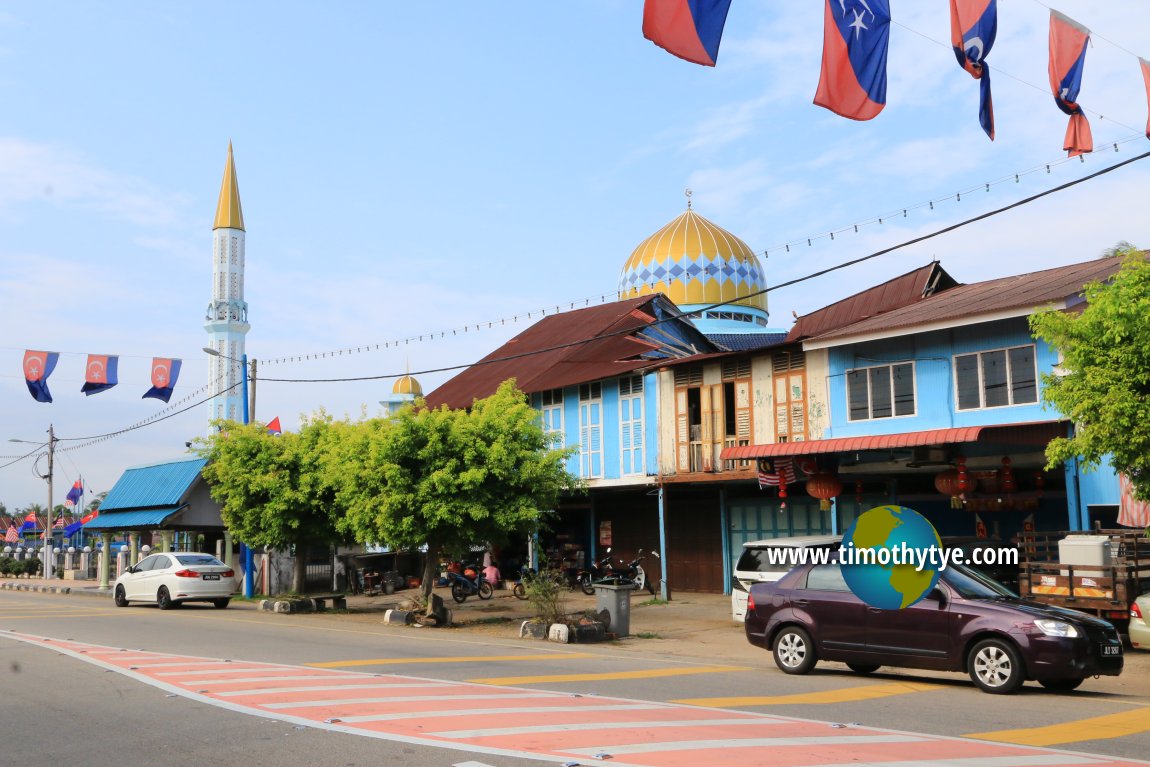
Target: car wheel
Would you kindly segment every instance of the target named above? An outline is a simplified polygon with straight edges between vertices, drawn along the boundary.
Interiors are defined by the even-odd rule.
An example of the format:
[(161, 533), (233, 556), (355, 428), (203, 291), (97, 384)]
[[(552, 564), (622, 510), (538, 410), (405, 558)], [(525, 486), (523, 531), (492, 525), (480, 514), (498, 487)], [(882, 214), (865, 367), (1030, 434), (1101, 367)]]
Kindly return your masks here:
[(230, 598), (219, 598), (211, 601), (216, 609), (223, 609), (227, 608), (230, 602)]
[(114, 595), (114, 602), (117, 607), (126, 607), (130, 604), (126, 597), (124, 586), (120, 585), (116, 587)]
[(971, 679), (982, 691), (994, 694), (1010, 694), (1017, 690), (1024, 682), (1024, 672), (1023, 665), (1018, 653), (1010, 643), (996, 639), (986, 639), (976, 644), (968, 657), (968, 669)]
[(493, 596), (493, 588), (489, 581), (481, 581), (478, 586), (478, 595), (480, 599), (485, 600), (491, 599)]
[(791, 626), (783, 629), (775, 638), (773, 650), (774, 659), (779, 669), (788, 674), (806, 674), (815, 666), (817, 659), (813, 643), (808, 633), (801, 628)]
[(461, 583), (456, 582), (452, 584), (451, 593), (454, 600), (458, 603), (463, 603), (467, 597), (467, 593)]
[(867, 664), (850, 662), (846, 664), (850, 670), (860, 674), (869, 674), (874, 672), (880, 668), (880, 665), (876, 664)]
[(1084, 678), (1071, 678), (1068, 679), (1041, 680), (1040, 684), (1048, 690), (1056, 692), (1069, 692), (1079, 687), (1083, 682)]
[(171, 598), (167, 587), (161, 586), (158, 591), (156, 600), (158, 608), (161, 610), (168, 610), (174, 608), (176, 603)]

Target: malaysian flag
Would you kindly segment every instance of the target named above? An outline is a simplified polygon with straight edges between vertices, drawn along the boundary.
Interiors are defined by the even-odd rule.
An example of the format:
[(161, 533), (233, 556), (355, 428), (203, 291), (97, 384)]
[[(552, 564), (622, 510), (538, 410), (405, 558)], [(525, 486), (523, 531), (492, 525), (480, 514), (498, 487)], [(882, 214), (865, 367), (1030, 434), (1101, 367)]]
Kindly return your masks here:
[(760, 488), (785, 485), (795, 483), (797, 479), (793, 460), (789, 458), (783, 458), (767, 459), (763, 458), (758, 460), (758, 481)]
[(6, 543), (16, 543), (21, 539), (15, 525), (9, 524), (6, 534), (4, 539)]

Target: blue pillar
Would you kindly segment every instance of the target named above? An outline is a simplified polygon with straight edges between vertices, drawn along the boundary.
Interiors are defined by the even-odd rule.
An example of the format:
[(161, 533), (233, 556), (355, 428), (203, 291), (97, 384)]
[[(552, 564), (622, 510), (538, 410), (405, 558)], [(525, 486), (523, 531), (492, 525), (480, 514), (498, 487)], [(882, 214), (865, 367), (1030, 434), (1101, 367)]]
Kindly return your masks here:
[(660, 597), (665, 601), (669, 601), (670, 597), (667, 585), (668, 576), (666, 538), (665, 509), (665, 488), (660, 484), (658, 491), (659, 540), (660, 544), (660, 555), (659, 559), (661, 576), (660, 581)]
[(583, 564), (585, 568), (590, 569), (593, 563), (598, 561), (598, 554), (597, 547), (598, 541), (596, 512), (595, 507), (595, 495), (589, 496), (589, 530), (590, 544), (588, 550), (588, 556), (591, 558)]
[(731, 589), (732, 569), (731, 558), (732, 560), (730, 533), (729, 509), (727, 503), (727, 487), (721, 487), (719, 492), (722, 558), (723, 566), (723, 594), (730, 594)]
[[(252, 598), (254, 594), (254, 575), (252, 566), (253, 558), (251, 550), (246, 544), (241, 542), (240, 547), (241, 562), (244, 568), (244, 580), (243, 593), (245, 598)], [(248, 426), (250, 417), (249, 413), (248, 366), (246, 351), (241, 357), (242, 374), (242, 423)]]

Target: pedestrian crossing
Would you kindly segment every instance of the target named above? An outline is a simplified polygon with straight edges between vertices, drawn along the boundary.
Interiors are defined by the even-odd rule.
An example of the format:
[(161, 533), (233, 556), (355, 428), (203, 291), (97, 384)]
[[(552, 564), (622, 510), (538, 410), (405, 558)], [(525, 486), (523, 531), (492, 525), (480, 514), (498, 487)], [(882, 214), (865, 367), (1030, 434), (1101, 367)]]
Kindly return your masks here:
[(378, 673), (155, 653), (2, 631), (0, 638), (33, 644), (114, 671), (166, 691), (229, 710), (322, 729), (467, 752), (583, 764), (607, 760), (618, 767), (684, 767), (689, 764), (738, 764), (742, 767), (830, 767), (859, 764), (904, 767), (1034, 767), (1052, 766), (1131, 767), (1150, 763), (970, 739), (954, 738), (687, 705)]

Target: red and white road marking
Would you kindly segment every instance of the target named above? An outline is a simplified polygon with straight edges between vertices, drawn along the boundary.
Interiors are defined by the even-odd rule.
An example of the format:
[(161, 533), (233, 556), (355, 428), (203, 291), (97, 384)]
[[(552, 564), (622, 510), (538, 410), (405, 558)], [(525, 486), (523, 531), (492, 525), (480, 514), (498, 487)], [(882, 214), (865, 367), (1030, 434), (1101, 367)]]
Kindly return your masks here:
[(286, 722), (385, 739), (486, 754), (533, 758), (551, 762), (589, 764), (608, 758), (615, 767), (684, 767), (721, 762), (748, 767), (1011, 767), (1132, 767), (1150, 762), (805, 720), (740, 711), (719, 711), (709, 708), (399, 676), (144, 652), (1, 631), (0, 637), (40, 646), (122, 673), (144, 683), (211, 705)]

